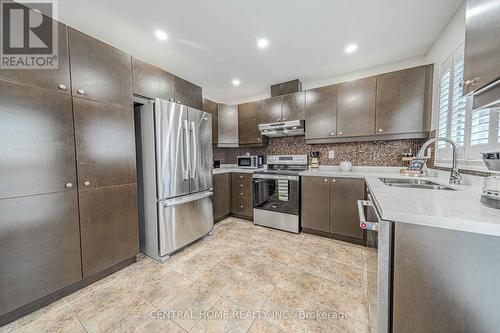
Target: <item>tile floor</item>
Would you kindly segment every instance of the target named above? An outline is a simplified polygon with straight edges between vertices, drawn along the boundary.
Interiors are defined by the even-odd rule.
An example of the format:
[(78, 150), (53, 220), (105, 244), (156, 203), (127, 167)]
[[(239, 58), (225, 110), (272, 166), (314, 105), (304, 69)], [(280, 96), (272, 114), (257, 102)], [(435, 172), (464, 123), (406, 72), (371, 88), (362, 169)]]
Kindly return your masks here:
[(347, 243), (306, 234), (297, 235), (256, 226), (249, 222), (233, 218), (229, 218), (216, 225), (213, 236), (206, 237), (169, 258), (163, 265), (144, 257), (134, 264), (108, 277), (70, 295), (38, 311), (0, 328), (0, 333), (25, 332), (233, 332), (376, 332), (376, 251)]

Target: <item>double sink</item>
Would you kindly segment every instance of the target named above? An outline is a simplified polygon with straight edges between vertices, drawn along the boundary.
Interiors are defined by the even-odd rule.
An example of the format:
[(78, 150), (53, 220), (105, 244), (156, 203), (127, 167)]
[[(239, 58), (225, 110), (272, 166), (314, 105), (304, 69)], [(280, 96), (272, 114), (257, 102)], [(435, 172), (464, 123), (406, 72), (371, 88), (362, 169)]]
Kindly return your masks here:
[(455, 190), (455, 189), (447, 186), (436, 183), (431, 181), (418, 179), (409, 179), (387, 178), (379, 178), (385, 185), (390, 186), (396, 187), (415, 188), (421, 189), (440, 190)]

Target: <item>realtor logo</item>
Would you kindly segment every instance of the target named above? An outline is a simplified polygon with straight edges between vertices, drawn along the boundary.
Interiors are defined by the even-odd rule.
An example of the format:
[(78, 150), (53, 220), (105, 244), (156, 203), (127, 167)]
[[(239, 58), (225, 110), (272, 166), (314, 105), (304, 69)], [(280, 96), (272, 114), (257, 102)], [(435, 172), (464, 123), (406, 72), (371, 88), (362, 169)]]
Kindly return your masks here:
[(41, 1), (37, 0), (15, 2), (11, 0), (0, 0), (1, 35), (1, 59), (0, 68), (5, 69), (57, 69), (58, 65), (58, 34), (57, 11), (56, 0), (45, 0)]

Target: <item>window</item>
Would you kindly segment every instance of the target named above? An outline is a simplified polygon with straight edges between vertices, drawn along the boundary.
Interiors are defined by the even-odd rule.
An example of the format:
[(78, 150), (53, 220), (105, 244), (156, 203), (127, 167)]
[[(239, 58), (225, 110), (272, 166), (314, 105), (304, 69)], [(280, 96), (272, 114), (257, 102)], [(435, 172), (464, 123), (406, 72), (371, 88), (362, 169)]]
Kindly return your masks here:
[[(485, 169), (481, 156), (481, 152), (492, 150), (500, 150), (500, 108), (489, 108), (472, 110), (472, 96), (462, 96), (461, 82), (464, 78), (464, 49), (462, 44), (448, 59), (441, 64), (440, 69), (437, 132), (438, 137), (449, 138), (457, 143), (460, 162), (460, 167), (467, 169)], [(452, 154), (451, 146), (443, 142), (439, 142), (436, 147), (436, 165), (449, 166)]]

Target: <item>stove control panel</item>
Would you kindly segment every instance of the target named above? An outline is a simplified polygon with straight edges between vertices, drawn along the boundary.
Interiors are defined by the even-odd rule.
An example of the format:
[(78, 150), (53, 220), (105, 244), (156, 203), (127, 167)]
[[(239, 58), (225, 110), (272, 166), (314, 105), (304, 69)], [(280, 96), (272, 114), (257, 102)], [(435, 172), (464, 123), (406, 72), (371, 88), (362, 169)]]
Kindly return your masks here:
[(280, 164), (299, 165), (307, 165), (308, 161), (308, 155), (271, 155), (267, 156), (267, 164)]

